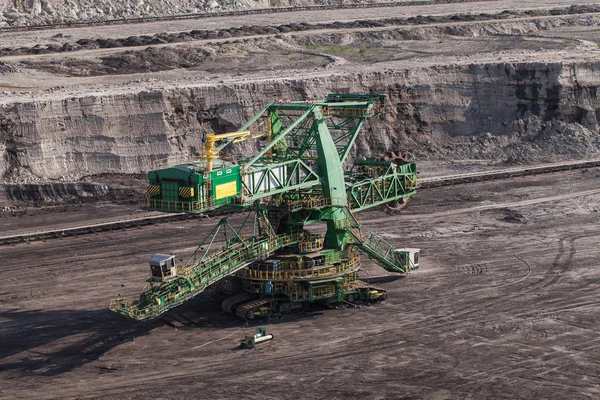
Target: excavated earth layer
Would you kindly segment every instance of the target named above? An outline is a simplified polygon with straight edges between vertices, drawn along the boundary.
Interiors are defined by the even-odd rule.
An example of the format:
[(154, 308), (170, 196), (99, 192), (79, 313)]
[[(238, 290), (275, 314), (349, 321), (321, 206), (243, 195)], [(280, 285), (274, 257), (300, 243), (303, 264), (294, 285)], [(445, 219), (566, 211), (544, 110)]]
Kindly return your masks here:
[[(25, 26), (74, 22), (78, 23), (90, 21), (106, 21), (121, 19), (161, 17), (178, 15), (243, 10), (261, 8), (299, 7), (308, 6), (327, 6), (343, 4), (385, 3), (401, 3), (409, 0), (346, 0), (342, 1), (338, 0), (164, 0), (160, 1), (142, 0), (123, 0), (119, 1), (109, 0), (1, 0), (0, 5), (0, 26)], [(458, 3), (463, 0), (453, 0)]]
[[(186, 42), (195, 40), (243, 37), (329, 29), (342, 30), (362, 28), (377, 28), (395, 26), (433, 26), (445, 23), (467, 21), (519, 20), (525, 17), (533, 17), (528, 22), (536, 30), (545, 29), (554, 21), (545, 19), (546, 16), (577, 15), (593, 14), (600, 12), (600, 5), (583, 5), (564, 8), (537, 10), (506, 10), (500, 13), (462, 14), (411, 17), (407, 18), (390, 18), (371, 20), (357, 20), (342, 22), (337, 21), (332, 23), (292, 23), (274, 26), (247, 26), (208, 30), (196, 30), (175, 33), (163, 32), (154, 35), (130, 36), (123, 38), (83, 38), (74, 42), (66, 41), (61, 45), (56, 43), (38, 43), (31, 47), (20, 46), (11, 48), (7, 46), (0, 49), (0, 56), (7, 56), (25, 54), (47, 54), (53, 52), (69, 52), (86, 49), (125, 47), (140, 47), (138, 46)], [(461, 26), (448, 26), (438, 30), (438, 34), (461, 35)], [(410, 39), (416, 37), (412, 30), (399, 32), (406, 33), (403, 39)], [(487, 35), (492, 32), (489, 25), (485, 25)], [(63, 39), (62, 35), (51, 39)], [(561, 23), (566, 24), (564, 19)]]
[[(183, 159), (199, 152), (201, 128), (221, 132), (237, 129), (267, 102), (280, 98), (305, 99), (320, 98), (331, 92), (376, 92), (389, 94), (388, 113), (384, 118), (370, 121), (359, 138), (352, 157), (379, 156), (398, 149), (420, 163), (459, 162), (473, 160), (490, 164), (512, 164), (597, 156), (599, 148), (597, 91), (600, 83), (596, 27), (600, 22), (593, 6), (563, 8), (473, 14), (468, 22), (465, 14), (411, 15), (363, 24), (357, 22), (282, 33), (255, 35), (252, 29), (238, 29), (238, 38), (202, 39), (146, 46), (94, 48), (66, 53), (18, 54), (0, 58), (0, 128), (0, 175), (7, 190), (0, 197), (0, 203), (9, 207), (25, 200), (39, 203), (64, 197), (83, 201), (94, 197), (131, 199), (131, 192), (104, 190), (114, 176), (139, 176), (165, 158)], [(245, 156), (257, 151), (252, 143), (246, 143), (230, 150), (232, 155)], [(411, 26), (392, 27), (389, 21), (411, 21)], [(143, 188), (142, 180), (130, 179), (129, 186)], [(166, 33), (162, 36), (180, 38), (180, 33)], [(76, 186), (82, 181), (93, 186)]]
[[(371, 32), (319, 35), (191, 47), (184, 45), (166, 48), (111, 53), (105, 56), (62, 59), (27, 60), (9, 65), (18, 72), (7, 72), (6, 77), (36, 73), (56, 77), (55, 84), (65, 76), (98, 77), (120, 71), (115, 79), (122, 80), (129, 71), (133, 84), (145, 72), (162, 71), (177, 73), (186, 65), (187, 78), (219, 75), (222, 83), (189, 83), (182, 87), (149, 88), (139, 92), (107, 90), (102, 93), (64, 97), (51, 88), (32, 100), (10, 101), (10, 95), (1, 103), (0, 134), (4, 164), (0, 164), (0, 174), (7, 183), (36, 183), (50, 181), (76, 181), (85, 176), (104, 174), (135, 174), (151, 169), (157, 160), (196, 153), (201, 145), (199, 132), (202, 126), (220, 132), (236, 129), (263, 105), (275, 98), (320, 98), (331, 92), (379, 92), (389, 94), (389, 112), (385, 118), (372, 121), (358, 140), (355, 156), (380, 156), (391, 150), (401, 149), (416, 160), (486, 159), (495, 163), (591, 156), (599, 150), (596, 92), (600, 83), (598, 62), (591, 60), (598, 47), (587, 42), (524, 35), (483, 37), (443, 35), (422, 31), (419, 39), (406, 40), (398, 31)], [(226, 82), (227, 74), (234, 78), (243, 69), (263, 75), (265, 67), (291, 75), (305, 70), (306, 78)], [(544, 57), (541, 61), (513, 62), (502, 59), (517, 51)], [(567, 60), (552, 62), (553, 54), (579, 54), (590, 60)], [(232, 150), (233, 154), (246, 155), (255, 150), (250, 143)], [(458, 59), (483, 57), (486, 62), (458, 63)], [(423, 59), (430, 63), (440, 60), (445, 64), (423, 65)], [(453, 48), (452, 56), (448, 56), (443, 49)], [(350, 71), (360, 65), (363, 72)]]

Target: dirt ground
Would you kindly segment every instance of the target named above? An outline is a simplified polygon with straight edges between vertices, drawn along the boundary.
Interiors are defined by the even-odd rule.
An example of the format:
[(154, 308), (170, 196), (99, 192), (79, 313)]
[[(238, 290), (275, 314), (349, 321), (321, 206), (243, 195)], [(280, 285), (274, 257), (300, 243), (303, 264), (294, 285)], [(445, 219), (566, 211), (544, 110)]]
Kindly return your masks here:
[[(143, 323), (126, 320), (108, 311), (109, 300), (120, 294), (133, 298), (142, 291), (149, 273), (148, 258), (157, 251), (188, 255), (216, 221), (195, 219), (133, 229), (0, 247), (3, 262), (0, 278), (0, 398), (201, 398), (434, 399), (595, 399), (600, 397), (600, 348), (598, 310), (599, 277), (600, 168), (422, 190), (399, 217), (373, 211), (361, 214), (364, 232), (373, 230), (397, 246), (422, 248), (420, 269), (406, 277), (393, 276), (364, 259), (361, 277), (389, 291), (386, 302), (368, 307), (335, 309), (314, 308), (301, 315), (250, 325), (221, 311), (221, 299), (201, 296), (177, 309), (201, 315), (203, 322), (179, 330), (159, 320)], [(0, 103), (61, 98), (71, 95), (113, 93), (191, 85), (231, 84), (269, 79), (343, 75), (360, 67), (364, 72), (423, 66), (499, 62), (598, 60), (596, 15), (590, 15), (588, 24), (550, 16), (556, 27), (530, 36), (528, 21), (515, 22), (514, 34), (494, 36), (508, 27), (499, 23), (487, 36), (480, 36), (477, 23), (446, 24), (417, 31), (414, 39), (393, 28), (328, 30), (238, 39), (217, 39), (130, 49), (120, 48), (1, 58)], [(223, 18), (0, 34), (0, 41), (13, 47), (96, 38), (110, 38), (204, 29), (343, 21), (479, 12), (495, 13), (524, 7), (523, 1), (501, 0), (466, 4), (253, 15), (240, 19)], [(138, 205), (83, 204), (1, 216), (0, 230), (7, 233), (79, 224), (130, 215)], [(241, 338), (254, 333), (257, 326), (266, 326), (276, 339), (254, 350), (237, 350)], [(435, 161), (427, 169), (434, 174), (491, 167), (476, 160), (463, 160), (452, 168)], [(557, 0), (527, 4), (527, 8), (569, 6), (573, 1)], [(472, 30), (472, 34), (454, 33), (450, 29)], [(146, 70), (134, 67), (145, 62)]]
[[(233, 74), (261, 72), (265, 69), (278, 71), (294, 69), (315, 70), (332, 67), (336, 64), (350, 63), (349, 68), (363, 67), (386, 61), (403, 61), (447, 56), (448, 48), (452, 49), (453, 57), (467, 57), (474, 53), (497, 54), (501, 52), (529, 51), (534, 52), (567, 50), (574, 47), (561, 39), (545, 38), (489, 38), (467, 38), (444, 36), (429, 40), (383, 40), (379, 37), (361, 37), (347, 44), (339, 44), (330, 37), (311, 37), (306, 35), (302, 40), (274, 41), (270, 39), (256, 39), (251, 43), (241, 43), (214, 45), (202, 47), (183, 45), (154, 48), (150, 47), (137, 51), (132, 50), (117, 52), (98, 57), (91, 51), (71, 57), (58, 56), (38, 61), (23, 61), (20, 65), (46, 73), (54, 74), (60, 77), (118, 75), (124, 76), (135, 74), (172, 70), (183, 68), (214, 74), (226, 73)], [(391, 32), (377, 32), (382, 36)]]
[(381, 304), (355, 309), (314, 309), (303, 314), (264, 324), (276, 339), (254, 350), (237, 350), (240, 339), (261, 325), (245, 326), (242, 321), (221, 312), (219, 299), (200, 297), (182, 306), (207, 318), (200, 326), (175, 329), (160, 321), (140, 323), (123, 319), (107, 310), (110, 299), (119, 293), (130, 297), (140, 292), (148, 275), (147, 258), (156, 251), (187, 254), (215, 221), (193, 220), (124, 231), (2, 247), (4, 265), (0, 272), (0, 398), (23, 398), (279, 398), (518, 399), (591, 399), (600, 397), (600, 347), (597, 298), (600, 291), (599, 277), (600, 169), (591, 169), (425, 190), (417, 194), (404, 214), (392, 218), (380, 212), (361, 213), (364, 231), (374, 230), (399, 247), (421, 247), (420, 269), (404, 278), (395, 277), (364, 259), (362, 277), (386, 289), (390, 298)]

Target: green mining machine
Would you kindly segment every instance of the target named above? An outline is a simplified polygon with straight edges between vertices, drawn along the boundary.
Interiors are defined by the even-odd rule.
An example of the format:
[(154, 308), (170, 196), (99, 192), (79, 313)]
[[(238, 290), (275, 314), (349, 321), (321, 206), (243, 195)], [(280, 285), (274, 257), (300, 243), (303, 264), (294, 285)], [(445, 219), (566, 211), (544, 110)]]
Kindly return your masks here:
[[(140, 320), (153, 318), (206, 290), (209, 286), (219, 284), (231, 296), (223, 301), (223, 309), (246, 320), (301, 308), (311, 302), (335, 303), (345, 301), (379, 301), (385, 299), (386, 291), (358, 280), (361, 253), (388, 271), (403, 274), (418, 267), (418, 249), (397, 249), (374, 233), (363, 234), (355, 212), (386, 205), (402, 206), (415, 191), (417, 180), (415, 165), (396, 155), (390, 158), (356, 160), (349, 166), (347, 160), (365, 120), (384, 114), (386, 95), (352, 95), (332, 94), (322, 101), (301, 101), (271, 102), (235, 133), (204, 135), (204, 154), (197, 161), (149, 171), (148, 209), (169, 212), (202, 213), (221, 210), (228, 213), (201, 242), (186, 263), (177, 264), (175, 255), (156, 254), (150, 259), (151, 278), (147, 287), (137, 300), (131, 302), (123, 298), (113, 299), (109, 308), (119, 314)], [(227, 159), (224, 150), (228, 145), (245, 140), (256, 140), (261, 149), (254, 156), (236, 161)], [(307, 230), (312, 225), (315, 231)]]

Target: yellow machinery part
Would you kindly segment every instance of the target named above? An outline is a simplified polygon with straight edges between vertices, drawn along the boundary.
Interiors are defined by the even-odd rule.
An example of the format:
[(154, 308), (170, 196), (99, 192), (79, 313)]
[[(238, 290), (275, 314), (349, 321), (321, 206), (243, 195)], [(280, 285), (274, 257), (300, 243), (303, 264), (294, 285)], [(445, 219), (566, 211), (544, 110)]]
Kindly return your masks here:
[(205, 138), (205, 154), (204, 156), (207, 162), (206, 172), (212, 172), (212, 161), (219, 156), (218, 151), (214, 147), (215, 141), (225, 139), (233, 139), (233, 143), (245, 140), (246, 138), (251, 137), (249, 131), (239, 131), (237, 132), (233, 132), (220, 134), (216, 135), (212, 132), (207, 134)]
[(160, 195), (161, 191), (161, 186), (159, 185), (150, 185), (148, 186), (147, 187), (147, 193), (149, 193), (151, 195)]
[(180, 187), (179, 190), (179, 196), (184, 197), (193, 197), (194, 195), (194, 188), (190, 187)]
[(237, 194), (237, 183), (234, 181), (222, 184), (216, 186), (215, 190), (216, 192), (215, 199), (219, 199), (227, 197), (234, 196)]

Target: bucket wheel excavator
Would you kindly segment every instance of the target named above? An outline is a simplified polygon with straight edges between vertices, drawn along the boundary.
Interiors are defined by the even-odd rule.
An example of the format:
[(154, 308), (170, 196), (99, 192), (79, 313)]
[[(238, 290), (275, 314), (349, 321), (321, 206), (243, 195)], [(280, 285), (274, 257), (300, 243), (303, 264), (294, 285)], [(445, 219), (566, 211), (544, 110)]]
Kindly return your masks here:
[[(397, 249), (375, 233), (363, 234), (356, 212), (391, 204), (394, 209), (416, 192), (416, 167), (399, 154), (379, 159), (362, 159), (346, 163), (364, 122), (385, 112), (386, 96), (377, 94), (331, 94), (321, 101), (282, 101), (269, 103), (235, 133), (203, 135), (204, 154), (199, 160), (150, 171), (148, 175), (148, 209), (169, 212), (202, 213), (217, 211), (227, 214), (200, 243), (185, 263), (178, 264), (174, 255), (156, 254), (150, 259), (151, 280), (138, 299), (131, 301), (121, 297), (111, 300), (110, 309), (118, 314), (139, 320), (151, 319), (205, 291), (211, 285), (219, 284), (230, 296), (221, 304), (225, 310), (247, 320), (298, 309), (312, 302), (335, 303), (346, 301), (380, 301), (386, 299), (386, 291), (359, 280), (360, 255), (364, 255), (388, 271), (403, 275), (418, 267), (418, 249)], [(256, 140), (260, 149), (253, 157), (237, 160), (228, 159), (224, 151), (227, 146), (246, 140)]]

